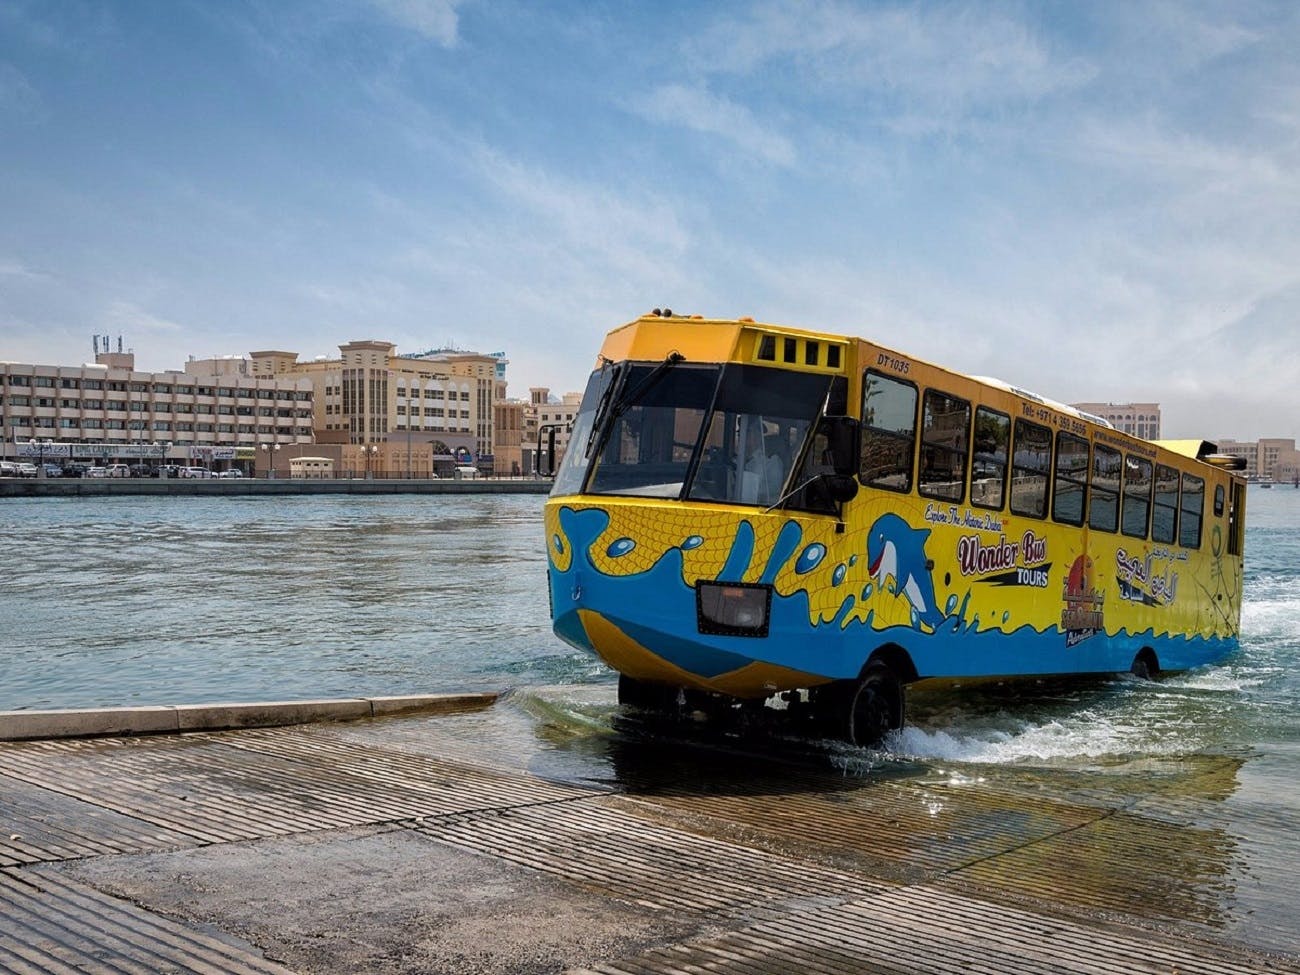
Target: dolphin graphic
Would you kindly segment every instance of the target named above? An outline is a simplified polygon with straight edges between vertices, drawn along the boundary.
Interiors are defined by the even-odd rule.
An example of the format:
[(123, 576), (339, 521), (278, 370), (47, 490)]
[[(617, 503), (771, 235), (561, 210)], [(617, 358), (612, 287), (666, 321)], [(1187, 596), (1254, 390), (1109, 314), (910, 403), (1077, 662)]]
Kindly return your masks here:
[(894, 576), (897, 591), (908, 599), (921, 621), (934, 630), (947, 617), (935, 606), (935, 595), (924, 546), (930, 534), (930, 529), (913, 529), (903, 518), (891, 513), (880, 516), (868, 531), (867, 550), (870, 575), (882, 584), (886, 576)]

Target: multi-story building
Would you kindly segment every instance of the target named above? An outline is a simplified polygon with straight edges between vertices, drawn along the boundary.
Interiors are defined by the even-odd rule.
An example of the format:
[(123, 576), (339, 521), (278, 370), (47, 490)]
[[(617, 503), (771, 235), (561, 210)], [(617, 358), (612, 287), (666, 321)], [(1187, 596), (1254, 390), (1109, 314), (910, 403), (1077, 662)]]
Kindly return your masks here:
[(193, 459), (250, 462), (260, 445), (310, 444), (312, 440), (312, 385), (301, 377), (257, 378), (231, 370), (190, 371), (191, 361), (185, 371), (137, 372), (133, 352), (98, 352), (95, 364), (63, 365), (0, 363), (0, 420), (3, 424), (3, 456), (32, 456), (32, 441), (39, 443), (42, 456), (64, 459), (142, 460), (187, 462)]
[(1106, 419), (1118, 430), (1148, 440), (1158, 440), (1161, 436), (1161, 411), (1158, 403), (1120, 403), (1071, 403), (1075, 409)]
[(1296, 448), (1296, 441), (1292, 438), (1262, 438), (1257, 441), (1242, 442), (1228, 439), (1217, 440), (1216, 445), (1220, 452), (1245, 458), (1246, 464), (1245, 472), (1249, 476), (1265, 480), (1291, 481), (1300, 467), (1300, 453)]
[(502, 394), (494, 404), (496, 441), (494, 445), (495, 472), (500, 475), (517, 476), (531, 471), (531, 466), (525, 466), (525, 449), (524, 434), (526, 405), (523, 401), (506, 399)]
[(339, 358), (322, 357), (299, 363), (297, 353), (274, 350), (250, 352), (251, 373), (257, 376), (302, 376), (311, 382), (314, 390), (314, 426), (317, 443), (341, 445), (337, 460), (343, 470), (364, 468), (368, 472), (421, 477), (465, 462), (490, 470), (498, 468), (494, 454), (497, 388), (504, 389), (505, 357), (451, 349), (438, 349), (398, 356), (394, 343), (370, 339), (341, 344)]

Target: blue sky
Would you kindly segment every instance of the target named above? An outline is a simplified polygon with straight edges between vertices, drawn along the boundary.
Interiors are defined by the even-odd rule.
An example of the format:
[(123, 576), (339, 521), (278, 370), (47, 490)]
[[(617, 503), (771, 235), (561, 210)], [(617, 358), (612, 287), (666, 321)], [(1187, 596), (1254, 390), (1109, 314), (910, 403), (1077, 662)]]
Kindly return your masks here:
[(1285, 2), (791, 3), (499, 2), (495, 0), (0, 0), (0, 359), (46, 362), (89, 360), (92, 334), (122, 335), (143, 369), (177, 368), (185, 359), (278, 347), (312, 358), (355, 338), (387, 338), (405, 352), (449, 344), (510, 355), (511, 395), (526, 397), (528, 385), (579, 390), (605, 331), (655, 306), (719, 317), (743, 316), (862, 335), (956, 369), (999, 377), (1058, 400), (1160, 400), (1168, 436), (1300, 436), (1300, 3)]

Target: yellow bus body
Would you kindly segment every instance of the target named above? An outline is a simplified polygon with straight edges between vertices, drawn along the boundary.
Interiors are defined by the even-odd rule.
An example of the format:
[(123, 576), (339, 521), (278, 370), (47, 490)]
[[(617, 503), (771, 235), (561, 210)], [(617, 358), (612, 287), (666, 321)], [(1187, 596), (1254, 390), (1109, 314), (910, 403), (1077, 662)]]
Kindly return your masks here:
[[(1140, 440), (1081, 413), (1006, 384), (964, 375), (866, 340), (749, 321), (646, 316), (608, 333), (596, 364), (657, 363), (676, 353), (687, 364), (729, 364), (830, 377), (844, 393), (845, 413), (862, 424), (864, 469), (872, 436), (900, 471), (893, 484), (858, 471), (859, 490), (833, 512), (667, 497), (598, 493), (558, 481), (545, 512), (552, 617), (557, 634), (630, 678), (746, 699), (856, 678), (872, 660), (886, 659), (907, 681), (1119, 672), (1147, 661), (1152, 669), (1180, 670), (1223, 660), (1237, 648), (1241, 602), (1245, 479), (1203, 458), (1214, 450), (1200, 441), (1161, 444)], [(707, 621), (704, 592), (712, 599), (768, 599), (762, 632), (717, 632)], [(875, 430), (876, 408), (864, 388), (904, 402), (910, 385), (917, 399), (913, 442)], [(1006, 417), (1011, 443), (1003, 449), (1003, 479), (974, 477), (972, 415), (996, 441)], [(1045, 429), (1053, 442), (1047, 481), (1018, 467), (1020, 456), (1041, 467), (1044, 458), (1024, 447)], [(947, 459), (950, 478), (923, 482), (922, 465), (930, 454)], [(1152, 538), (1152, 524), (1161, 514), (1182, 522), (1171, 543)], [(1016, 512), (1012, 505), (1033, 504), (1044, 489), (1049, 495), (1045, 518)], [(1148, 473), (1147, 528), (1137, 534), (1144, 471)], [(962, 401), (966, 404), (966, 460), (958, 467)], [(1052, 514), (1076, 510), (1081, 524), (1063, 523)], [(575, 437), (570, 453), (599, 447)], [(901, 470), (909, 463), (914, 476), (905, 490)], [(995, 451), (982, 468), (997, 473)], [(929, 406), (957, 406), (941, 416)]]

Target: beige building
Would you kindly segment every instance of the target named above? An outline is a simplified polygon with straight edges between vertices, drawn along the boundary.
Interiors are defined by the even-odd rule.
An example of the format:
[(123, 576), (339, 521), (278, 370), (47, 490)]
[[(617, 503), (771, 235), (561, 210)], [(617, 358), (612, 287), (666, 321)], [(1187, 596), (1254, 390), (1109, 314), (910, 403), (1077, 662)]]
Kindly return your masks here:
[(1148, 440), (1157, 440), (1161, 438), (1161, 411), (1158, 403), (1073, 403), (1072, 408), (1106, 419), (1118, 430)]
[(518, 476), (529, 471), (524, 462), (524, 433), (527, 404), (520, 400), (508, 400), (501, 396), (494, 405), (496, 441), (494, 445), (495, 473), (504, 476)]
[(314, 392), (314, 426), (317, 443), (341, 445), (338, 460), (341, 471), (360, 470), (374, 476), (426, 476), (433, 471), (449, 472), (458, 462), (497, 467), (494, 455), (497, 388), (504, 389), (505, 357), (458, 350), (433, 350), (411, 355), (398, 355), (394, 343), (372, 339), (353, 341), (339, 346), (340, 355), (299, 362), (297, 353), (277, 350), (250, 352), (251, 373), (257, 377), (300, 376), (311, 381)]
[(1296, 441), (1292, 438), (1262, 438), (1257, 441), (1242, 442), (1226, 439), (1215, 442), (1220, 452), (1244, 458), (1246, 462), (1245, 473), (1253, 478), (1291, 482), (1300, 468), (1300, 453), (1296, 448)]
[(0, 362), (0, 420), (3, 424), (4, 457), (32, 456), (31, 440), (39, 442), (38, 454), (47, 459), (198, 463), (204, 466), (248, 466), (261, 444), (288, 446), (312, 442), (312, 384), (301, 377), (257, 378), (240, 371), (236, 365), (190, 371), (191, 361), (185, 371), (137, 372), (133, 352), (97, 352), (96, 363), (66, 366)]

